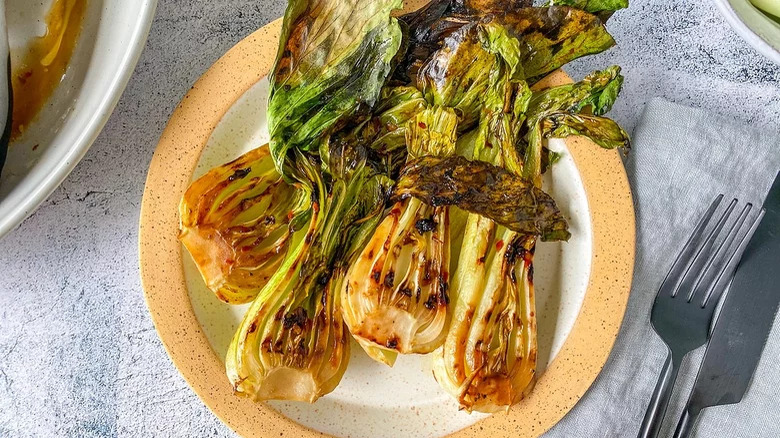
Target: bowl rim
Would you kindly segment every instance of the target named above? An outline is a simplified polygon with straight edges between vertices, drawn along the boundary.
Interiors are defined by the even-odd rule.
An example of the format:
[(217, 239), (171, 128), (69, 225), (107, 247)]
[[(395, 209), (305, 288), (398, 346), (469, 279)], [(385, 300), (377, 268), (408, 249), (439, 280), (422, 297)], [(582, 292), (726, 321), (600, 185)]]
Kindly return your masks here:
[[(780, 66), (780, 41), (776, 46), (769, 41), (750, 26), (733, 7), (731, 0), (715, 0), (715, 5), (730, 27), (753, 48), (768, 59)], [(755, 9), (756, 14), (764, 15), (754, 7), (748, 0), (745, 0), (751, 8)]]
[[(113, 66), (114, 74), (106, 87), (92, 92), (102, 96), (99, 103), (83, 119), (81, 132), (77, 136), (71, 147), (49, 171), (39, 183), (27, 190), (20, 203), (12, 204), (9, 212), (0, 216), (0, 239), (28, 218), (60, 185), (81, 160), (98, 136), (109, 119), (132, 75), (146, 43), (153, 21), (158, 0), (139, 0), (142, 2), (138, 19), (133, 26), (127, 42), (125, 51), (120, 61)], [(21, 184), (27, 179), (23, 178)]]

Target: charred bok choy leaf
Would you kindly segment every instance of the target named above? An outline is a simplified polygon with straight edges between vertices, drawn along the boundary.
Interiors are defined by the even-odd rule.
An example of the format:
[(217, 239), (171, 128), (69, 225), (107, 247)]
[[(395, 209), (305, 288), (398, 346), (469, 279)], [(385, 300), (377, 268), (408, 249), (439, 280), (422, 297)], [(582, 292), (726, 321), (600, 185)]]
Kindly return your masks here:
[(285, 170), (285, 161), (291, 148), (316, 152), (325, 138), (354, 114), (366, 112), (376, 103), (402, 39), (401, 29), (396, 19), (389, 16), (391, 11), (401, 7), (402, 0), (290, 0), (285, 15), (276, 64), (272, 73), (268, 113), (271, 152), (279, 172), (286, 177), (292, 169)]
[(308, 209), (308, 200), (292, 185), (287, 184), (277, 172), (267, 145), (250, 152), (229, 163), (213, 169), (197, 180), (188, 188), (180, 204), (180, 239), (193, 258), (207, 286), (223, 301), (234, 304), (245, 303), (254, 299), (280, 265), (289, 245), (291, 234), (290, 220)]
[(490, 20), (503, 26), (520, 44), (518, 55), (523, 68), (523, 73), (530, 83), (534, 83), (550, 72), (577, 58), (601, 52), (613, 46), (615, 42), (599, 17), (582, 9), (565, 6), (535, 7), (511, 7), (512, 2), (505, 0), (488, 1), (483, 4), (474, 1), (469, 8), (457, 0), (435, 0), (427, 6), (401, 18), (409, 27), (410, 47), (397, 70), (396, 79), (415, 80), (419, 70), (433, 52), (441, 48), (447, 38), (466, 26)]
[[(440, 345), (445, 334), (447, 318), (449, 271), (449, 216), (447, 207), (432, 207), (415, 198), (409, 198), (394, 205), (349, 269), (342, 296), (342, 311), (352, 334), (370, 356), (376, 360), (392, 365), (398, 353), (429, 353)], [(408, 122), (406, 128), (406, 140), (410, 156), (446, 156), (454, 154), (458, 120), (455, 111), (450, 108), (434, 106), (424, 110)]]
[(412, 197), (422, 200), (433, 207), (455, 205), (464, 210), (493, 220), (512, 230), (525, 235), (539, 235), (544, 240), (566, 240), (569, 236), (566, 222), (551, 196), (521, 177), (513, 174), (500, 167), (479, 161), (470, 161), (463, 157), (457, 156), (448, 158), (428, 157), (415, 160), (404, 168), (395, 190), (395, 196), (401, 199)]
[(540, 185), (543, 148), (543, 140), (552, 137), (562, 138), (571, 135), (585, 135), (603, 148), (627, 148), (631, 145), (628, 135), (616, 122), (601, 116), (610, 110), (620, 91), (623, 80), (619, 67), (614, 66), (601, 71), (597, 71), (589, 75), (580, 82), (558, 86), (535, 92), (530, 100), (527, 117), (528, 131), (526, 138), (527, 144), (525, 155), (524, 177)]

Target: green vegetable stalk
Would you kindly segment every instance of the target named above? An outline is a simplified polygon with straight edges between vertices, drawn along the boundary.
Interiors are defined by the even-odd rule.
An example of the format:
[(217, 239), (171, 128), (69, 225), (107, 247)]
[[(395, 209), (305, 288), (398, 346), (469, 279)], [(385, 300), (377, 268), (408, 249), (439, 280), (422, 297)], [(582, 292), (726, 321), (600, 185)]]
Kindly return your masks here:
[(366, 164), (364, 151), (347, 145), (337, 147), (329, 152), (329, 168), (332, 181), (327, 188), (316, 165), (299, 152), (296, 161), (302, 173), (309, 176), (313, 183), (307, 190), (312, 198), (310, 224), (294, 234), (290, 250), (278, 270), (253, 302), (237, 331), (229, 349), (226, 360), (227, 374), (237, 393), (257, 400), (280, 399), (312, 402), (335, 388), (346, 369), (349, 352), (349, 337), (338, 308), (342, 286), (348, 264), (360, 250), (380, 218), (391, 182)]
[[(535, 380), (536, 358), (536, 326), (532, 260), (538, 226), (525, 227), (526, 234), (510, 229), (481, 214), (471, 213), (467, 219), (464, 236), (452, 282), (453, 309), (451, 326), (442, 349), (435, 358), (434, 375), (440, 385), (457, 399), (463, 409), (490, 412), (508, 409), (530, 391)], [(492, 75), (492, 85), (484, 99), (478, 132), (472, 152), (472, 158), (501, 166), (514, 175), (520, 175), (523, 166), (516, 149), (530, 94), (526, 82), (514, 77), (504, 56), (495, 66)], [(568, 237), (565, 221), (561, 217), (553, 221), (561, 224), (549, 236)], [(525, 183), (507, 176), (502, 178), (518, 190), (528, 190)], [(518, 204), (529, 203), (534, 212), (532, 195), (526, 202), (523, 197), (517, 198)], [(561, 214), (553, 207), (553, 215)]]

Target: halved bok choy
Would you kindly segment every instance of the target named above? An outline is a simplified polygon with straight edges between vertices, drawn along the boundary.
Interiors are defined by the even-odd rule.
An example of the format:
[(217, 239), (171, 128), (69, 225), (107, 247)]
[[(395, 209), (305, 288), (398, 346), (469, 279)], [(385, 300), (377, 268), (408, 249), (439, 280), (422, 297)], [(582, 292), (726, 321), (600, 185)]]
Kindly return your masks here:
[(339, 298), (348, 263), (363, 246), (380, 219), (392, 182), (366, 164), (365, 150), (349, 145), (337, 145), (329, 154), (329, 177), (333, 179), (327, 188), (316, 164), (302, 153), (296, 161), (302, 173), (308, 175), (314, 183), (305, 190), (312, 200), (308, 225), (295, 233), (288, 253), (276, 273), (252, 303), (233, 339), (226, 358), (227, 374), (237, 393), (257, 400), (280, 399), (312, 402), (335, 388), (347, 367), (349, 351), (349, 335), (339, 310)]
[[(434, 376), (441, 386), (456, 398), (463, 409), (490, 412), (508, 408), (530, 391), (535, 380), (536, 358), (536, 325), (532, 260), (536, 236), (547, 232), (551, 238), (568, 238), (566, 222), (552, 203), (551, 222), (546, 231), (537, 226), (518, 227), (514, 230), (475, 210), (467, 219), (464, 236), (452, 282), (453, 305), (451, 326), (444, 344), (434, 360)], [(491, 87), (485, 96), (478, 129), (470, 159), (484, 162), (511, 175), (503, 178), (518, 190), (540, 189), (520, 178), (523, 166), (516, 147), (531, 94), (524, 79), (513, 75), (512, 57), (505, 57), (497, 61), (491, 72)], [(533, 202), (541, 198), (532, 196), (524, 198), (508, 197), (509, 204), (528, 202), (529, 212), (544, 210)], [(504, 190), (491, 182), (498, 178), (485, 178), (485, 189), (501, 200)]]
[[(453, 306), (451, 327), (440, 353), (435, 359), (434, 374), (441, 386), (456, 397), (463, 409), (490, 412), (505, 410), (520, 401), (530, 392), (536, 379), (536, 315), (533, 276), (533, 257), (537, 240), (566, 240), (569, 236), (563, 218), (558, 214), (553, 226), (515, 227), (507, 215), (487, 214), (474, 209), (475, 214), (469, 215), (452, 283)], [(585, 134), (602, 146), (627, 145), (629, 140), (623, 131), (596, 129), (609, 124), (605, 118), (581, 113), (601, 114), (610, 108), (619, 90), (621, 78), (614, 69), (605, 74), (598, 73), (566, 89), (580, 91), (579, 98), (562, 98), (559, 87), (532, 93), (524, 81), (513, 80), (510, 75), (496, 74), (496, 84), (490, 90), (511, 90), (487, 95), (472, 153), (473, 159), (485, 161), (505, 169), (523, 181), (519, 186), (541, 187), (541, 156), (544, 140), (552, 135)], [(500, 194), (508, 191), (498, 186), (487, 189), (501, 189)], [(514, 197), (516, 202), (523, 203), (523, 197)]]
[(381, 219), (392, 182), (369, 156), (367, 147), (342, 131), (367, 119), (378, 100), (401, 42), (400, 25), (389, 13), (401, 5), (400, 0), (291, 0), (286, 11), (277, 61), (271, 76), (271, 90), (268, 109), (271, 153), (278, 173), (297, 186), (298, 197), (309, 201), (307, 212), (295, 220), (287, 254), (277, 270), (254, 300), (235, 334), (226, 357), (226, 371), (236, 393), (256, 400), (279, 399), (312, 402), (336, 388), (348, 364), (349, 336), (339, 307), (342, 284), (347, 268)]
[[(395, 203), (349, 271), (342, 296), (342, 307), (347, 325), (355, 338), (372, 358), (392, 366), (398, 353), (428, 353), (439, 347), (444, 339), (448, 326), (450, 252), (449, 205), (431, 206), (412, 196), (408, 196)], [(435, 53), (421, 71), (416, 84), (428, 106), (405, 124), (405, 139), (409, 160), (431, 157), (448, 157), (455, 154), (457, 135), (475, 125), (479, 117), (482, 97), (490, 85), (489, 71), (504, 44), (512, 43), (500, 27), (472, 24), (461, 29), (445, 40), (445, 47)]]
[[(342, 295), (342, 309), (346, 323), (355, 338), (373, 359), (392, 365), (397, 353), (429, 353), (440, 345), (446, 332), (449, 276), (449, 222), (448, 207), (432, 207), (412, 197), (394, 204), (360, 254), (349, 268)], [(410, 157), (433, 156), (448, 156), (454, 153), (457, 133), (458, 117), (452, 108), (433, 106), (422, 111), (408, 122), (406, 128), (406, 141)]]
[(180, 239), (190, 253), (206, 284), (220, 300), (233, 304), (245, 303), (253, 300), (279, 267), (289, 246), (291, 237), (291, 220), (309, 208), (309, 202), (294, 185), (286, 183), (276, 170), (268, 146), (264, 145), (231, 162), (213, 169), (191, 184), (180, 203)]

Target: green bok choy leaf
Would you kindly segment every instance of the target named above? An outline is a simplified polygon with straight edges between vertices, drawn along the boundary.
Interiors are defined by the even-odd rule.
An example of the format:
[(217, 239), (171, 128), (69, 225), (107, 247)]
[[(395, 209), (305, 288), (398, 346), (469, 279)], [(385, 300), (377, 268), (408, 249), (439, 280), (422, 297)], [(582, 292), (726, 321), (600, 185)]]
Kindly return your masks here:
[(285, 14), (280, 47), (271, 78), (271, 90), (268, 108), (268, 116), (271, 152), (279, 173), (289, 178), (292, 170), (284, 165), (291, 148), (316, 152), (323, 141), (343, 123), (357, 114), (368, 112), (378, 99), (386, 78), (391, 70), (391, 63), (401, 44), (401, 29), (396, 19), (390, 16), (391, 11), (401, 7), (402, 0), (291, 0)]

